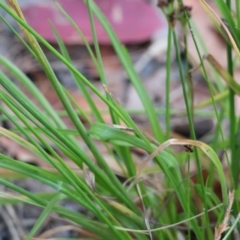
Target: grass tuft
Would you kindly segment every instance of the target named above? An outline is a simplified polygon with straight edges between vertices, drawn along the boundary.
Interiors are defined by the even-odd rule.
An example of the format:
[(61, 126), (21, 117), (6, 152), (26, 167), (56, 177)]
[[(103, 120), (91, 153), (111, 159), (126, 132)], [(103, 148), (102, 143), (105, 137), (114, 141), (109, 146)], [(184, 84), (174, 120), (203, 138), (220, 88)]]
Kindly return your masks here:
[[(85, 0), (92, 31), (94, 52), (81, 31), (71, 18), (57, 2), (55, 6), (72, 25), (81, 38), (101, 79), (105, 93), (103, 94), (75, 67), (67, 50), (54, 25), (50, 24), (60, 50), (59, 52), (28, 25), (16, 0), (6, 0), (7, 5), (0, 1), (0, 7), (16, 20), (24, 34), (24, 38), (14, 30), (4, 17), (0, 18), (15, 35), (29, 52), (39, 63), (64, 109), (60, 112), (55, 110), (45, 97), (26, 75), (4, 56), (0, 56), (0, 64), (6, 71), (0, 73), (1, 120), (11, 122), (12, 129), (0, 128), (1, 137), (7, 138), (28, 151), (49, 167), (34, 166), (22, 161), (17, 161), (11, 156), (0, 152), (0, 170), (5, 172), (0, 176), (0, 185), (10, 189), (14, 192), (2, 192), (0, 196), (0, 205), (30, 204), (42, 208), (42, 212), (25, 239), (38, 238), (39, 230), (53, 211), (70, 223), (70, 228), (98, 239), (141, 239), (177, 239), (181, 234), (186, 239), (220, 239), (225, 233), (224, 239), (234, 239), (232, 234), (239, 233), (239, 203), (237, 199), (239, 193), (239, 161), (240, 151), (237, 147), (240, 118), (236, 115), (234, 97), (240, 93), (240, 86), (233, 77), (237, 66), (233, 53), (239, 56), (239, 34), (240, 16), (232, 13), (230, 1), (216, 1), (217, 6), (228, 25), (213, 11), (205, 1), (201, 0), (207, 15), (221, 25), (226, 36), (228, 66), (225, 70), (212, 55), (206, 52), (202, 57), (200, 49), (204, 49), (204, 43), (191, 20), (189, 13), (190, 9), (183, 5), (182, 1), (161, 1), (159, 5), (168, 22), (168, 45), (166, 55), (166, 74), (165, 83), (166, 93), (164, 109), (156, 109), (147, 93), (141, 80), (134, 68), (130, 55), (126, 47), (122, 45), (106, 18), (93, 0)], [(118, 58), (131, 83), (142, 101), (144, 109), (125, 110), (116, 100), (109, 90), (93, 18), (98, 19), (107, 33)], [(41, 46), (43, 46), (66, 66), (91, 110), (85, 112), (59, 81)], [(172, 52), (176, 55), (185, 109), (172, 109), (171, 102)], [(210, 97), (195, 105), (192, 88), (194, 81), (191, 74), (199, 68), (207, 84)], [(194, 120), (199, 117), (214, 117), (216, 124), (216, 131), (209, 134), (201, 141), (196, 139)], [(171, 126), (173, 116), (187, 118), (192, 139), (174, 138)], [(24, 189), (16, 184), (17, 180), (30, 178), (52, 188), (50, 193), (41, 192), (33, 193)], [(152, 133), (145, 133), (131, 118), (130, 113), (145, 113)], [(192, 59), (187, 38), (188, 31), (191, 34), (199, 59)], [(66, 200), (70, 200), (82, 206), (83, 212), (76, 212), (61, 204)], [(176, 28), (176, 21), (183, 27), (184, 45), (179, 44)], [(100, 111), (92, 97), (92, 93), (96, 95), (96, 99), (106, 104), (106, 109)], [(31, 100), (10, 78), (15, 78), (31, 95)], [(110, 114), (112, 124), (106, 124), (103, 114)], [(62, 115), (71, 121), (71, 129), (63, 122)], [(225, 167), (220, 151), (224, 151), (228, 163)], [(230, 126), (227, 134), (222, 125), (227, 120)], [(134, 154), (138, 150), (147, 155), (145, 159)], [(240, 11), (240, 1), (236, 0), (236, 14)], [(165, 125), (159, 121), (160, 114), (165, 115)], [(182, 151), (174, 152), (173, 145), (180, 146)], [(210, 75), (216, 76), (216, 82), (210, 80)], [(205, 109), (206, 105), (213, 108), (213, 112)], [(205, 66), (207, 61), (211, 66), (209, 71)], [(235, 189), (235, 194), (229, 193), (229, 189)], [(185, 69), (182, 55), (182, 51), (185, 56)], [(235, 216), (235, 221), (231, 221), (231, 215)], [(193, 165), (195, 169), (194, 173), (190, 170)], [(231, 152), (229, 159), (227, 151)], [(216, 185), (221, 189), (216, 191)]]

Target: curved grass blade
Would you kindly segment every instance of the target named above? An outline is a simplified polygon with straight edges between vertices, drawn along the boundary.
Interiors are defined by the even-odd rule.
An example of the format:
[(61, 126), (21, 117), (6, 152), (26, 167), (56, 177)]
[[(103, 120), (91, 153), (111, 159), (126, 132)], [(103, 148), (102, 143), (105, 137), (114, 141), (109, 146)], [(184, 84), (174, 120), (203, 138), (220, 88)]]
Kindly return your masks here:
[[(93, 124), (90, 129), (89, 133), (93, 137), (110, 143), (133, 147), (139, 147), (145, 150), (150, 153), (157, 147), (154, 145), (146, 145), (144, 141), (136, 136), (135, 135), (131, 135), (118, 129), (101, 124)], [(155, 160), (163, 171), (171, 183), (174, 188), (179, 199), (184, 209), (184, 211), (189, 212), (186, 202), (186, 190), (183, 185), (179, 185), (183, 180), (181, 176), (179, 165), (176, 159), (171, 154), (166, 151), (161, 151), (155, 158)], [(200, 230), (197, 222), (193, 219), (192, 225), (195, 232), (198, 233)], [(193, 213), (190, 212), (190, 216), (193, 216)]]
[(146, 165), (150, 161), (163, 150), (172, 145), (190, 146), (194, 146), (202, 150), (210, 159), (214, 164), (218, 173), (221, 186), (224, 204), (226, 207), (228, 204), (228, 197), (227, 186), (225, 178), (225, 175), (220, 161), (217, 155), (213, 150), (213, 149), (206, 144), (202, 142), (193, 140), (183, 139), (170, 139), (162, 144), (145, 160), (139, 164), (138, 169), (138, 176), (139, 176), (141, 172)]

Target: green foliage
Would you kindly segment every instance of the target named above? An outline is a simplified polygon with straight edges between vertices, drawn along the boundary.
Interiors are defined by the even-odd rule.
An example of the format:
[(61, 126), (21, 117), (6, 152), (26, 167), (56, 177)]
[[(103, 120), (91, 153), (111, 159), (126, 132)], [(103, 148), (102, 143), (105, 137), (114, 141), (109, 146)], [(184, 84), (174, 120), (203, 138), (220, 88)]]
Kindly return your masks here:
[[(236, 147), (235, 135), (239, 131), (240, 121), (234, 112), (233, 99), (236, 91), (220, 83), (215, 86), (210, 82), (201, 54), (198, 60), (201, 64), (203, 74), (207, 82), (211, 97), (198, 110), (194, 108), (189, 93), (190, 89), (180, 55), (180, 48), (173, 21), (180, 21), (184, 28), (194, 29), (189, 15), (184, 11), (180, 19), (170, 19), (169, 15), (174, 11), (174, 1), (162, 10), (169, 20), (167, 57), (166, 66), (166, 109), (155, 109), (140, 79), (135, 70), (127, 49), (121, 44), (107, 20), (92, 0), (86, 0), (94, 41), (95, 55), (81, 32), (68, 14), (57, 3), (56, 6), (70, 22), (82, 38), (105, 87), (105, 96), (75, 68), (67, 51), (56, 29), (52, 27), (61, 52), (56, 50), (26, 23), (19, 12), (15, 12), (0, 1), (0, 6), (14, 18), (22, 28), (28, 40), (26, 43), (1, 15), (0, 17), (17, 36), (41, 66), (64, 108), (64, 112), (56, 112), (43, 95), (25, 74), (4, 57), (0, 55), (0, 64), (30, 92), (37, 104), (33, 103), (11, 80), (9, 76), (0, 71), (0, 98), (8, 109), (1, 107), (2, 116), (13, 124), (14, 128), (10, 130), (0, 128), (1, 135), (11, 139), (51, 166), (50, 170), (15, 160), (8, 156), (0, 153), (0, 168), (10, 170), (15, 173), (0, 177), (0, 184), (15, 191), (19, 196), (2, 193), (0, 205), (24, 203), (29, 203), (44, 209), (26, 239), (33, 238), (49, 214), (55, 212), (68, 219), (102, 239), (177, 239), (178, 223), (185, 223), (188, 240), (192, 232), (199, 239), (213, 239), (214, 229), (210, 227), (210, 213), (217, 223), (222, 222), (228, 203), (227, 186), (238, 189), (239, 166), (238, 159), (239, 151)], [(154, 138), (150, 137), (139, 129), (130, 116), (128, 111), (118, 104), (108, 91), (107, 84), (93, 20), (94, 16), (98, 18), (108, 35), (119, 59), (132, 84), (136, 90), (143, 104)], [(171, 51), (175, 52), (178, 65), (186, 111), (181, 113), (187, 116), (191, 132), (193, 153), (175, 153), (167, 147), (175, 144), (170, 139), (171, 114), (179, 114), (178, 110), (170, 108)], [(53, 53), (69, 70), (90, 108), (90, 112), (84, 112), (71, 97), (67, 90), (59, 82), (39, 43)], [(193, 122), (196, 115), (206, 116), (210, 115), (216, 118), (218, 128), (207, 145), (196, 141)], [(53, 188), (52, 193), (31, 193), (16, 185), (11, 181), (23, 178), (31, 178)], [(141, 172), (141, 164), (134, 163), (131, 148), (140, 148), (150, 155), (155, 152), (152, 165), (145, 165)], [(222, 149), (226, 150), (229, 146), (232, 154), (229, 169), (230, 181), (225, 177), (222, 165), (216, 153)], [(96, 141), (103, 144), (112, 159), (119, 167), (126, 182), (121, 182), (98, 148)], [(98, 109), (90, 95), (89, 89), (106, 104), (114, 126), (109, 126), (104, 122), (103, 113)], [(222, 14), (232, 27), (235, 22), (240, 23), (240, 14), (235, 20), (229, 9), (230, 5), (222, 1), (216, 1)], [(70, 199), (83, 207), (88, 214), (78, 213), (60, 205), (60, 200)], [(224, 137), (222, 123), (225, 118), (229, 119), (231, 127), (229, 140)], [(193, 182), (190, 175), (190, 164), (193, 160), (197, 170), (197, 184)], [(228, 50), (229, 74), (233, 75), (233, 58), (230, 53), (233, 47), (229, 42)], [(61, 118), (61, 113), (68, 117), (75, 129), (67, 129)], [(158, 113), (166, 114), (166, 128), (164, 131), (158, 119)], [(221, 184), (221, 198), (213, 190), (214, 180)], [(164, 176), (158, 181), (149, 185), (143, 178)], [(209, 178), (204, 179), (202, 172), (202, 166), (209, 167)], [(214, 107), (214, 114), (207, 112), (202, 108), (209, 103)], [(86, 128), (78, 115), (84, 115), (91, 128)], [(239, 208), (239, 203), (235, 202), (232, 214), (236, 216)], [(73, 169), (66, 163), (65, 158), (76, 165), (78, 169)], [(79, 145), (79, 137), (85, 143), (87, 151)], [(185, 38), (185, 52), (188, 60), (188, 45)], [(237, 38), (238, 30), (233, 28), (233, 38)], [(157, 184), (164, 188), (162, 192), (158, 192)], [(228, 234), (238, 225), (236, 220)], [(118, 126), (120, 122), (124, 122), (127, 128)], [(227, 97), (230, 102), (230, 107), (224, 103)], [(178, 145), (186, 145), (184, 141), (179, 140)], [(239, 0), (235, 1), (239, 12)], [(214, 74), (221, 76), (215, 68)], [(181, 0), (177, 9), (181, 9)], [(192, 30), (193, 39), (196, 33)], [(195, 42), (198, 53), (199, 46)], [(153, 215), (148, 214), (150, 208)], [(90, 115), (96, 120), (90, 120)]]

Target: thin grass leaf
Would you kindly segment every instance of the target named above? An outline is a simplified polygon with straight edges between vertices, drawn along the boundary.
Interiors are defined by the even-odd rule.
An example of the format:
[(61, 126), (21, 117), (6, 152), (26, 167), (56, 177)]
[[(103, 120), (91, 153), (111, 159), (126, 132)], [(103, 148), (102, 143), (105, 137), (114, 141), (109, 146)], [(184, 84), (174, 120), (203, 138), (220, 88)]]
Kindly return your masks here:
[[(74, 149), (78, 152), (75, 152), (79, 155), (79, 159), (83, 160), (95, 174), (105, 181), (106, 185), (106, 186), (110, 187), (115, 194), (121, 199), (130, 205), (132, 209), (136, 209), (136, 207), (134, 206), (121, 185), (106, 163), (104, 159), (103, 161), (103, 165), (105, 172), (109, 176), (111, 177), (113, 182), (114, 182), (115, 186), (121, 186), (117, 189), (111, 185), (107, 184), (109, 180), (107, 179), (106, 174), (103, 174), (97, 166), (93, 163), (89, 159), (86, 154), (82, 151), (79, 151), (81, 149)], [(65, 138), (54, 129), (37, 111), (30, 108), (29, 108), (31, 104), (30, 104), (28, 100), (24, 101), (23, 100), (22, 98), (19, 98), (19, 94), (15, 93), (11, 91), (17, 91), (16, 87), (12, 85), (10, 87), (10, 82), (8, 81), (2, 81), (7, 79), (2, 75), (1, 82), (8, 90), (13, 93), (12, 96), (17, 97), (17, 101), (20, 103), (32, 113), (33, 113), (36, 118), (40, 119), (40, 122), (44, 123), (44, 125), (60, 139), (66, 143), (73, 151), (74, 147), (73, 145), (68, 142), (67, 142)], [(39, 135), (25, 120), (21, 114), (20, 116), (16, 109), (12, 109), (19, 118), (27, 124), (28, 124), (29, 129), (34, 132), (34, 134), (38, 136), (41, 140), (43, 144), (47, 146), (50, 151), (54, 154), (55, 154), (53, 150), (51, 148)], [(7, 96), (6, 94), (4, 100), (6, 104), (10, 104), (6, 101)], [(13, 105), (9, 105), (10, 109), (11, 107), (13, 108), (14, 103)], [(29, 138), (29, 134), (27, 134), (28, 140)], [(64, 161), (61, 163), (65, 165)], [(100, 159), (103, 159), (102, 155)], [(47, 154), (46, 157), (48, 157)], [(122, 193), (119, 192), (121, 191)]]
[[(34, 97), (41, 105), (46, 112), (47, 113), (46, 117), (43, 112), (42, 114), (47, 120), (47, 115), (48, 116), (50, 116), (51, 117), (58, 127), (65, 128), (65, 126), (60, 118), (46, 99), (36, 86), (17, 68), (8, 60), (2, 56), (0, 56), (0, 63), (4, 65), (16, 78), (21, 83), (29, 90)], [(67, 137), (69, 140), (70, 141), (76, 145), (76, 140), (72, 138)], [(22, 97), (25, 97), (23, 96), (25, 95), (21, 94)], [(25, 99), (26, 101), (26, 96)]]
[[(24, 203), (33, 205), (34, 203), (29, 199), (26, 196), (22, 195), (11, 194), (4, 192), (0, 192), (0, 205), (5, 206), (3, 205), (12, 204)], [(47, 193), (35, 193), (36, 195), (45, 200), (50, 200), (56, 195), (55, 191), (54, 193), (49, 192)]]
[(80, 30), (78, 26), (67, 12), (63, 9), (59, 3), (55, 2), (54, 2), (56, 7), (58, 8), (58, 9), (69, 22), (73, 27), (76, 31), (82, 40), (84, 44), (84, 46), (86, 46), (88, 52), (98, 72), (100, 71), (98, 63), (96, 58), (91, 48), (91, 47), (88, 42), (81, 30)]
[[(142, 140), (133, 135), (128, 134), (117, 129), (101, 124), (93, 124), (89, 132), (92, 136), (98, 139), (116, 144), (131, 146), (135, 147), (139, 147), (145, 150), (150, 153), (152, 152), (153, 146), (146, 145)], [(179, 183), (183, 181), (181, 177), (181, 174), (179, 170), (179, 166), (177, 161), (172, 155), (165, 151), (161, 151), (155, 158), (156, 161), (167, 177), (171, 182), (182, 205), (185, 211), (187, 211), (185, 191), (184, 187), (181, 184), (179, 188)], [(200, 231), (199, 230), (197, 223), (193, 220), (192, 224), (196, 232)], [(190, 215), (192, 216), (192, 212)]]
[(204, 59), (205, 57), (208, 61), (215, 69), (223, 79), (226, 83), (236, 94), (240, 95), (240, 84), (237, 83), (228, 71), (224, 70), (224, 69), (218, 62), (214, 57), (213, 55), (209, 54), (204, 57)]
[(98, 73), (99, 73), (102, 84), (107, 84), (106, 76), (105, 75), (103, 63), (102, 59), (98, 42), (95, 26), (93, 18), (92, 9), (92, 0), (86, 0), (85, 2), (87, 6), (88, 13), (91, 26), (91, 28), (93, 39), (94, 46), (97, 57), (98, 64), (99, 68), (98, 69)]
[[(188, 122), (189, 124), (191, 138), (194, 140), (196, 140), (196, 136), (193, 122), (192, 109), (190, 105), (189, 99), (188, 97), (186, 83), (184, 75), (182, 62), (180, 57), (180, 53), (179, 46), (177, 39), (176, 30), (174, 30), (173, 33), (173, 37), (176, 55), (178, 65), (183, 95), (186, 108)], [(201, 174), (198, 175), (199, 181), (200, 183), (202, 188), (204, 208), (205, 210), (205, 212), (207, 208), (205, 191), (204, 186), (203, 176), (201, 170), (200, 160), (197, 148), (196, 151), (194, 151), (196, 162), (197, 171)], [(207, 212), (206, 212), (205, 217), (207, 223), (209, 223)], [(200, 233), (200, 236), (202, 236), (202, 233)], [(198, 233), (200, 230), (201, 229), (198, 229)]]
[[(53, 209), (54, 211), (78, 224), (83, 227), (84, 227), (96, 233), (96, 234), (105, 238), (109, 237), (109, 232), (107, 232), (107, 228), (106, 225), (101, 224), (97, 224), (97, 223), (87, 219), (86, 216), (83, 215), (75, 211), (71, 211), (62, 207), (56, 205)], [(32, 201), (34, 205), (42, 207), (46, 207), (48, 203), (49, 202), (45, 200), (36, 194), (33, 194), (21, 188), (16, 185), (9, 182), (0, 178), (0, 184), (5, 186), (27, 197)]]
[(31, 240), (33, 237), (37, 232), (44, 222), (52, 210), (52, 208), (56, 205), (59, 200), (61, 200), (62, 196), (61, 194), (57, 194), (49, 201), (48, 205), (44, 208), (44, 210), (39, 217), (32, 228), (30, 232), (26, 238), (26, 240)]
[[(71, 71), (70, 72), (78, 87), (81, 91), (89, 106), (92, 111), (92, 112), (98, 121), (104, 123), (104, 121), (95, 104), (89, 93), (87, 91), (82, 81)], [(57, 41), (61, 51), (62, 55), (67, 59), (69, 63), (72, 63), (71, 59), (65, 46), (57, 31), (51, 23), (51, 27)]]
[[(201, 57), (199, 49), (193, 32), (191, 31), (193, 41), (197, 51), (201, 64), (203, 70), (204, 76), (207, 82), (208, 86), (208, 87), (212, 101), (213, 106), (217, 121), (219, 132), (221, 136), (222, 141), (225, 142), (224, 137), (223, 131), (222, 129), (221, 120), (218, 113), (214, 97), (212, 88), (212, 84), (211, 84), (205, 68), (202, 57)], [(228, 155), (226, 152), (226, 146), (224, 146), (223, 148), (227, 161), (229, 167), (230, 165)], [(185, 14), (185, 17), (187, 21), (189, 27), (191, 30), (191, 25), (187, 14)], [(213, 11), (212, 10), (207, 4), (204, 0), (201, 0), (201, 2), (204, 2), (205, 7), (210, 8), (209, 11)], [(232, 173), (231, 172), (230, 177), (232, 183), (233, 185), (234, 181), (232, 177)], [(214, 11), (213, 14), (215, 14)], [(226, 201), (225, 204), (226, 206)]]
[(172, 28), (169, 23), (168, 32), (168, 46), (167, 51), (166, 68), (166, 88), (165, 86), (166, 92), (166, 98), (165, 103), (166, 101), (166, 116), (165, 120), (166, 124), (166, 139), (169, 139), (170, 137), (170, 85), (171, 65), (171, 58), (172, 40)]
[[(207, 1), (201, 0), (200, 1), (203, 6), (210, 15), (215, 18), (215, 19), (221, 27), (222, 26), (230, 41), (239, 59), (240, 59), (240, 52), (238, 47), (232, 34), (229, 30), (225, 24), (212, 8), (205, 2)], [(225, 13), (227, 12), (227, 8), (224, 9)], [(217, 3), (219, 2), (223, 3), (223, 1), (217, 1)], [(223, 4), (222, 4), (218, 6), (223, 6)], [(231, 17), (227, 18), (230, 19), (231, 19)]]
[[(84, 127), (78, 118), (78, 117), (67, 98), (64, 94), (64, 92), (48, 62), (46, 58), (42, 55), (41, 50), (38, 44), (36, 45), (36, 41), (34, 37), (33, 44), (36, 49), (36, 53), (48, 77), (51, 82), (69, 115), (74, 124), (93, 154), (98, 161), (101, 166), (117, 187), (119, 191), (117, 192), (115, 187), (116, 194), (122, 199), (127, 202), (132, 209), (136, 208), (131, 202), (116, 177), (111, 171), (96, 147), (91, 140), (87, 135)], [(52, 52), (54, 53), (65, 63), (81, 78), (84, 79), (82, 75), (67, 61), (56, 51), (48, 44), (20, 18), (15, 14), (14, 14), (0, 2), (0, 6), (12, 15), (20, 24), (24, 26), (28, 32), (28, 34), (32, 33), (36, 36), (51, 49)], [(99, 96), (101, 96), (97, 90), (86, 80), (86, 84), (96, 91)], [(111, 105), (108, 101), (108, 105), (111, 106)]]
[(101, 12), (100, 10), (92, 0), (90, 5), (91, 9), (95, 15), (101, 23), (109, 37), (116, 52), (130, 80), (138, 93), (139, 97), (141, 98), (142, 104), (143, 104), (151, 126), (152, 127), (152, 131), (156, 139), (161, 142), (165, 138), (162, 130), (161, 129), (160, 124), (157, 117), (152, 103), (149, 97), (146, 92), (141, 80), (135, 71), (132, 62), (128, 53), (126, 49), (122, 46), (112, 28), (109, 24), (105, 17)]
[(40, 42), (49, 50), (64, 64), (75, 74), (87, 85), (100, 99), (113, 109), (120, 118), (128, 124), (128, 123), (122, 116), (119, 112), (117, 108), (112, 105), (110, 101), (109, 101), (99, 92), (97, 88), (86, 79), (76, 68), (72, 65), (56, 50), (45, 40), (35, 31), (20, 18), (13, 12), (8, 9), (5, 5), (0, 2), (0, 7), (4, 9), (7, 12), (20, 24), (29, 31), (29, 33), (33, 34), (34, 37)]

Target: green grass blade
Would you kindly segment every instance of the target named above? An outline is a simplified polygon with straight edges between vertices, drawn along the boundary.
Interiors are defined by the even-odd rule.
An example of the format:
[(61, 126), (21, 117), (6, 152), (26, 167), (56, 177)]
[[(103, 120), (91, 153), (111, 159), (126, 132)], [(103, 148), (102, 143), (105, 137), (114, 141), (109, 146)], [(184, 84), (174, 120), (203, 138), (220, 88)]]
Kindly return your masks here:
[(61, 200), (62, 196), (61, 194), (56, 194), (49, 202), (45, 208), (44, 209), (44, 210), (39, 217), (35, 223), (33, 227), (27, 237), (26, 240), (31, 240), (33, 237), (37, 232), (44, 222), (52, 210), (52, 208), (56, 205), (59, 200)]
[(143, 104), (151, 126), (152, 127), (152, 131), (156, 139), (161, 142), (165, 139), (163, 132), (161, 129), (160, 124), (157, 117), (152, 103), (149, 97), (146, 92), (141, 80), (135, 71), (131, 61), (129, 55), (124, 47), (122, 46), (113, 30), (104, 16), (96, 5), (92, 0), (91, 2), (91, 8), (93, 12), (101, 23), (108, 35), (117, 54), (130, 80), (138, 93), (138, 94), (141, 99)]
[(92, 11), (92, 0), (87, 0), (85, 1), (87, 6), (88, 12), (89, 17), (91, 26), (93, 40), (94, 42), (94, 46), (97, 57), (98, 65), (99, 66), (98, 70), (102, 84), (108, 85), (107, 84), (107, 82), (106, 77), (104, 72), (104, 68), (101, 55), (99, 46), (96, 32), (93, 18)]
[[(89, 105), (89, 106), (92, 111), (92, 112), (96, 118), (96, 120), (103, 123), (104, 121), (95, 104), (90, 95), (87, 91), (82, 81), (71, 71), (70, 71), (72, 76), (76, 83), (78, 87), (82, 92), (84, 97)], [(55, 29), (53, 25), (51, 25), (52, 29), (53, 32), (60, 48), (62, 55), (67, 59), (69, 63), (73, 63), (72, 62), (65, 46), (56, 29)]]
[(38, 102), (39, 102), (46, 112), (48, 116), (49, 116), (53, 119), (57, 126), (64, 128), (65, 127), (61, 120), (52, 107), (43, 95), (36, 86), (32, 83), (30, 79), (24, 74), (15, 66), (8, 60), (2, 56), (0, 54), (0, 64), (4, 65), (8, 70), (19, 82), (25, 86)]
[(171, 116), (170, 113), (170, 84), (171, 66), (171, 58), (172, 40), (172, 28), (169, 23), (168, 32), (168, 46), (167, 51), (166, 68), (166, 88), (165, 93), (166, 91), (166, 101), (165, 99), (166, 105), (166, 115), (165, 119), (166, 129), (166, 139), (169, 139), (170, 137), (171, 124), (170, 121)]

